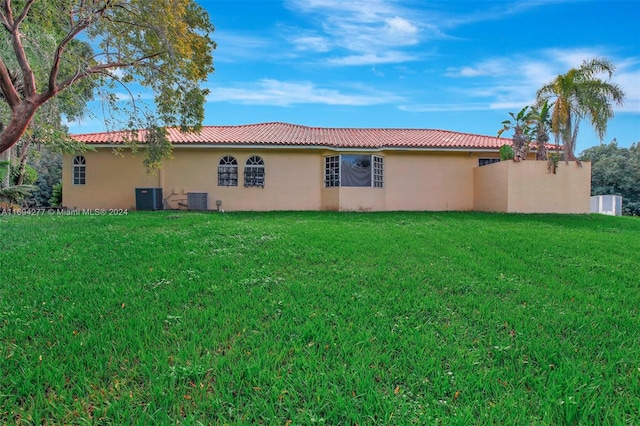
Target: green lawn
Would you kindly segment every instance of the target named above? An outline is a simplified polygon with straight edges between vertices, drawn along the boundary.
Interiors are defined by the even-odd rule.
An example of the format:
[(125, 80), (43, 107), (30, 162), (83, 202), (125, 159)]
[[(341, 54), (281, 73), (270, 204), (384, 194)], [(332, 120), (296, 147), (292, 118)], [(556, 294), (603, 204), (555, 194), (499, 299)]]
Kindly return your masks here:
[(640, 424), (640, 294), (639, 287), (640, 219), (590, 215), (511, 215), (464, 213), (201, 213), (152, 212), (113, 216), (0, 216), (0, 423), (195, 424), (471, 424)]

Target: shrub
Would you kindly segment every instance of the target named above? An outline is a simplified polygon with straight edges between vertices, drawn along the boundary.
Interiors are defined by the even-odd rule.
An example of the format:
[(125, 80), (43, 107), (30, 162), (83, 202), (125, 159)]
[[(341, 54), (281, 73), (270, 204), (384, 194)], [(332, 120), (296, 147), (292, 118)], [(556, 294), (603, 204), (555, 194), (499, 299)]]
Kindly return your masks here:
[(50, 199), (49, 200), (50, 205), (53, 207), (57, 207), (61, 205), (62, 201), (62, 182), (57, 182), (59, 183), (54, 184), (52, 188), (52, 194)]
[(514, 153), (513, 149), (510, 145), (504, 144), (500, 149), (499, 154), (500, 152), (500, 157), (501, 161), (512, 160), (514, 157)]

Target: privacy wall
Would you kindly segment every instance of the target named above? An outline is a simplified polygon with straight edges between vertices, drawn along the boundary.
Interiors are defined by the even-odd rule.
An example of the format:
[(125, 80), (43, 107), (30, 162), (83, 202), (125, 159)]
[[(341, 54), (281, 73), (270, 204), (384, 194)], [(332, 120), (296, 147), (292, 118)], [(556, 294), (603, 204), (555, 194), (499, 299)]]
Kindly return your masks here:
[(542, 161), (525, 161), (521, 162), (503, 161), (474, 169), (474, 210), (481, 211), (520, 213), (558, 213), (585, 214), (590, 212), (590, 197), (591, 163), (586, 161), (580, 162), (559, 162), (556, 172), (550, 171), (546, 162)]

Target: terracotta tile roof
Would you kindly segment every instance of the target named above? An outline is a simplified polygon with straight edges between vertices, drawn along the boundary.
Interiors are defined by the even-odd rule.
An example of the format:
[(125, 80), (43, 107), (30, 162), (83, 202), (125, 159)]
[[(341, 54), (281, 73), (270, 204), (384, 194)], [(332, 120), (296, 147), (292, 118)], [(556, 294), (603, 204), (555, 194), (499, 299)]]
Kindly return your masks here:
[[(387, 148), (478, 149), (498, 150), (504, 143), (511, 143), (510, 139), (442, 130), (424, 129), (368, 128), (332, 128), (312, 127), (276, 122), (235, 126), (203, 126), (200, 133), (182, 133), (176, 128), (169, 129), (169, 138), (174, 145), (266, 145), (289, 146), (320, 146), (330, 148), (370, 148), (374, 149)], [(71, 136), (81, 142), (93, 145), (122, 144), (125, 132), (105, 132), (103, 133), (79, 134)], [(140, 138), (143, 139), (144, 131), (140, 131)]]

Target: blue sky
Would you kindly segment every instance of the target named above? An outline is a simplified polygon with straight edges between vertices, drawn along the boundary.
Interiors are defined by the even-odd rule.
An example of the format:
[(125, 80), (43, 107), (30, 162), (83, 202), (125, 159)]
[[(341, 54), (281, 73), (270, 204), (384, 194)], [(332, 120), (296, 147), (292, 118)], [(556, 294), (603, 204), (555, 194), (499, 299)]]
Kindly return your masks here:
[[(201, 0), (216, 28), (214, 38), (218, 44), (214, 57), (216, 70), (206, 83), (211, 92), (206, 107), (205, 125), (231, 125), (278, 121), (312, 126), (357, 127), (433, 128), (495, 136), (510, 111), (516, 112), (534, 100), (537, 89), (587, 58), (598, 56), (610, 59), (617, 67), (614, 81), (622, 86), (627, 96), (624, 107), (615, 107), (615, 117), (610, 121), (605, 143), (615, 138), (622, 147), (640, 140), (640, 0), (615, 1), (505, 1), (341, 0)], [(582, 122), (577, 152), (600, 142), (587, 122)], [(73, 133), (103, 131), (98, 119), (86, 119), (70, 128)]]

